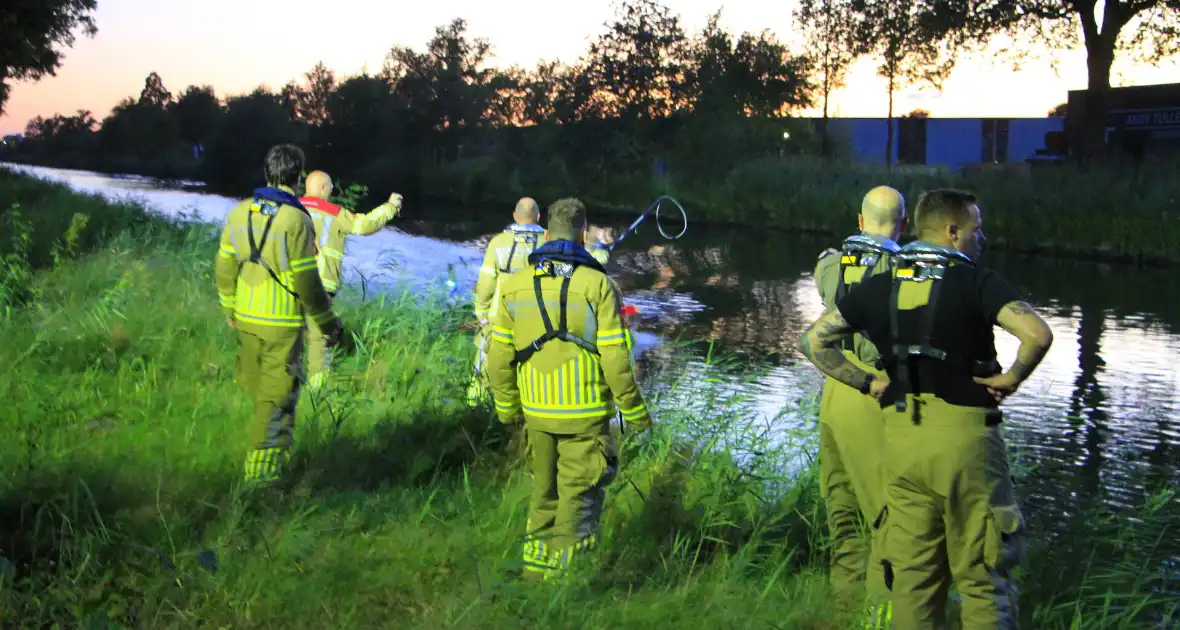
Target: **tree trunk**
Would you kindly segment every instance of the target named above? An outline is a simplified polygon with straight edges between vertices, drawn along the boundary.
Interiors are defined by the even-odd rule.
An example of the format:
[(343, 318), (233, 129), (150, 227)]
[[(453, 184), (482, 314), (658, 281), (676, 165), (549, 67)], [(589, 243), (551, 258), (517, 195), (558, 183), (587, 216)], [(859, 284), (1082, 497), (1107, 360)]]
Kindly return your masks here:
[(885, 157), (887, 168), (891, 169), (893, 164), (893, 154), (892, 150), (894, 141), (893, 115), (894, 111), (894, 96), (895, 80), (894, 73), (891, 71), (888, 80), (888, 105), (887, 128), (887, 140), (885, 150)]
[(1105, 136), (1111, 69), (1114, 58), (1114, 49), (1122, 24), (1113, 23), (1114, 17), (1107, 5), (1101, 32), (1091, 11), (1081, 11), (1081, 18), (1087, 55), (1088, 84), (1082, 115), (1081, 145), (1078, 157), (1084, 166), (1103, 161), (1107, 153)]
[(821, 154), (824, 160), (830, 159), (831, 155), (831, 150), (829, 136), (829, 111), (830, 89), (827, 85), (826, 79), (825, 84), (823, 98), (823, 112), (820, 131), (821, 135)]
[(1090, 48), (1087, 56), (1088, 78), (1087, 90), (1082, 120), (1082, 150), (1081, 157), (1084, 164), (1102, 162), (1106, 154), (1106, 140), (1105, 136), (1111, 69), (1113, 58), (1112, 46), (1103, 43), (1099, 46)]

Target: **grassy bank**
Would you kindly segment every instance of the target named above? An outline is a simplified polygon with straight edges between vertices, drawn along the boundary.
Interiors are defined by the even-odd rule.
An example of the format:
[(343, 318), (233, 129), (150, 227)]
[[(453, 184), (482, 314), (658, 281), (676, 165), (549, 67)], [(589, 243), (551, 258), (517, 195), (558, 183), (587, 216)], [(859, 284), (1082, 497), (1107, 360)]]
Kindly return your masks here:
[(434, 197), (465, 202), (486, 201), (507, 204), (524, 194), (546, 201), (579, 191), (597, 206), (637, 212), (658, 195), (671, 193), (686, 206), (694, 222), (766, 227), (843, 235), (855, 227), (855, 216), (864, 193), (876, 185), (890, 185), (902, 191), (912, 206), (921, 190), (950, 186), (972, 190), (981, 196), (990, 247), (1096, 260), (1180, 263), (1180, 223), (1174, 220), (1180, 198), (1180, 181), (1170, 175), (1176, 168), (1157, 163), (1138, 170), (1111, 167), (1083, 173), (1068, 165), (1030, 173), (1018, 169), (990, 170), (967, 174), (899, 167), (891, 173), (882, 168), (851, 165), (825, 166), (812, 159), (766, 159), (744, 163), (727, 172), (689, 174), (687, 169), (677, 170), (674, 156), (670, 156), (670, 176), (649, 176), (650, 167), (641, 167), (627, 173), (607, 172), (592, 181), (580, 181), (557, 164), (529, 170), (508, 159), (479, 158), (449, 164), (423, 174), (424, 191)]
[[(219, 315), (209, 273), (215, 244), (209, 231), (144, 220), (32, 272), (26, 299), (0, 319), (4, 440), (0, 447), (0, 627), (415, 628), (839, 628), (824, 581), (825, 543), (813, 465), (792, 466), (812, 456), (810, 428), (773, 443), (745, 400), (719, 377), (749, 378), (751, 368), (686, 366), (680, 354), (645, 370), (659, 427), (625, 446), (622, 473), (609, 494), (603, 546), (565, 583), (528, 584), (516, 580), (528, 485), (513, 437), (484, 410), (468, 413), (460, 403), (472, 350), (469, 337), (456, 329), (466, 316), (440, 299), (393, 295), (365, 303), (346, 292), (341, 311), (357, 341), (324, 397), (305, 394), (300, 411), (294, 476), (281, 493), (241, 496), (235, 487), (248, 443), (248, 398), (232, 383), (233, 339)], [(1045, 543), (1046, 531), (1033, 531), (1032, 562), (1022, 577), (1024, 618), (1034, 628), (1132, 628), (1176, 609), (1176, 599), (1159, 592), (1158, 560), (1131, 544), (1163, 534), (1177, 512), (1165, 499), (1089, 541), (1091, 550), (1110, 544), (1117, 555), (1090, 571)], [(9, 180), (54, 202), (22, 205), (24, 214), (135, 213), (134, 207), (111, 208), (47, 184)]]

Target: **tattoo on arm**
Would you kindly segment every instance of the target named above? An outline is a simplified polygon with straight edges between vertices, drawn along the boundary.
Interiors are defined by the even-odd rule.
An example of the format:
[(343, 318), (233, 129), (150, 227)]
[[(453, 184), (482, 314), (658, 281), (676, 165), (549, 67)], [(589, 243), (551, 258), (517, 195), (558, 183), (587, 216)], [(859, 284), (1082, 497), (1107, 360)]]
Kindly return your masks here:
[(1025, 302), (1021, 301), (1016, 302), (1011, 302), (1005, 305), (1006, 310), (1007, 309), (1015, 315), (1023, 317), (1028, 316), (1037, 316), (1035, 310)]
[(838, 345), (845, 336), (853, 331), (838, 310), (831, 310), (811, 326), (801, 339), (801, 349), (804, 355), (825, 374), (851, 387), (859, 389), (869, 374), (849, 361)]
[(1035, 370), (1046, 354), (1052, 341), (1052, 335), (1051, 331), (1032, 307), (1024, 301), (1007, 303), (1004, 308), (1011, 314), (1021, 318), (1034, 318), (1044, 330), (1043, 337), (1047, 337), (1047, 341), (1039, 342), (1032, 342), (1028, 339), (1022, 339), (1018, 350), (1016, 359), (1008, 371), (1020, 381), (1022, 382)]

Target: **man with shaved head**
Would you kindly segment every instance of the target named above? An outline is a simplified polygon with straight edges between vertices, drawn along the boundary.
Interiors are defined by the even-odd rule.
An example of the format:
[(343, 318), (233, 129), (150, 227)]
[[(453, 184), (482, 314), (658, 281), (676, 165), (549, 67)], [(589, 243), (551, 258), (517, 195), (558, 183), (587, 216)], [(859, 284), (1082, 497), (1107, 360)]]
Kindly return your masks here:
[[(366, 214), (356, 213), (328, 201), (334, 188), (330, 176), (322, 171), (314, 171), (306, 177), (306, 195), (299, 199), (312, 217), (316, 233), (317, 263), (324, 287), (330, 297), (334, 298), (339, 289), (342, 273), (342, 266), (347, 236), (352, 235), (370, 235), (382, 229), (386, 224), (400, 213), (403, 197), (397, 193), (390, 194), (388, 201)], [(309, 326), (308, 376), (311, 387), (321, 386), (330, 368), (330, 354), (324, 338), (315, 327)]]
[[(832, 544), (830, 574), (832, 586), (844, 607), (856, 606), (859, 590), (867, 575), (871, 578), (866, 586), (874, 619), (888, 616), (883, 603), (886, 593), (878, 552), (862, 533), (862, 524), (870, 524), (880, 511), (884, 500), (881, 466), (882, 416), (880, 404), (874, 399), (830, 377), (825, 379), (821, 396), (820, 419), (820, 479)], [(815, 270), (815, 280), (826, 310), (831, 310), (850, 288), (870, 276), (889, 271), (892, 256), (899, 248), (896, 242), (907, 222), (904, 198), (896, 189), (879, 185), (864, 196), (858, 218), (860, 233), (847, 238), (839, 251), (830, 248), (821, 254)], [(877, 349), (859, 333), (843, 339), (842, 348), (847, 358), (866, 371), (877, 373)]]
[(475, 406), (489, 395), (486, 371), (484, 369), (490, 321), (498, 295), (500, 281), (503, 276), (513, 274), (528, 266), (528, 257), (543, 241), (544, 228), (540, 224), (540, 207), (532, 197), (523, 197), (517, 202), (513, 211), (513, 223), (489, 240), (474, 292), (474, 314), (480, 326), (475, 338), (476, 356), (474, 371), (468, 390), (468, 405)]

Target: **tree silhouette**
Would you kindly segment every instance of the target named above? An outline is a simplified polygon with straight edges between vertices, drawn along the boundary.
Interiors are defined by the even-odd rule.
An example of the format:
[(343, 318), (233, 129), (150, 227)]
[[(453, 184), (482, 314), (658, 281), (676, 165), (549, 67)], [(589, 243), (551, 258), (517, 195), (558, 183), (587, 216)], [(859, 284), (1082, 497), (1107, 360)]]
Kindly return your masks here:
[(63, 59), (62, 48), (72, 46), (75, 40), (75, 31), (80, 30), (84, 35), (93, 36), (98, 31), (91, 15), (96, 8), (96, 0), (5, 0), (0, 6), (0, 22), (3, 26), (3, 34), (0, 38), (0, 116), (4, 113), (9, 93), (10, 81), (38, 80), (47, 75), (54, 76)]

